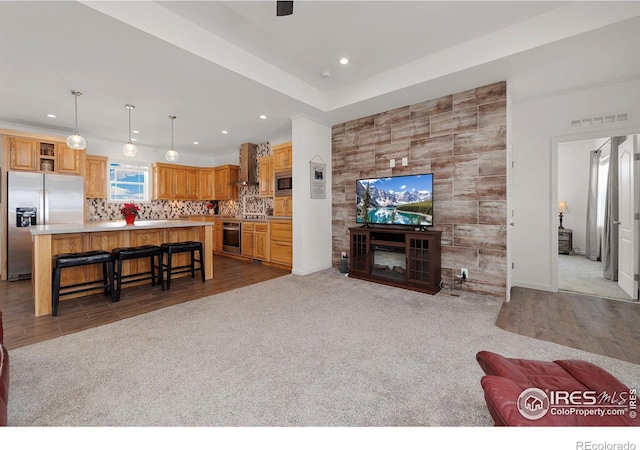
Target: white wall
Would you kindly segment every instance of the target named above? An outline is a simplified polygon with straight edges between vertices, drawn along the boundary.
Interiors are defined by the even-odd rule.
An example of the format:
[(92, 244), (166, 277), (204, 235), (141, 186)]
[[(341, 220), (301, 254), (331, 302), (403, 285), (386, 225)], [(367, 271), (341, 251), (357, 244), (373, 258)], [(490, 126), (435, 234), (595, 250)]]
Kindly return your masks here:
[[(557, 193), (558, 187), (557, 172), (558, 144), (564, 142), (635, 133), (640, 132), (640, 80), (637, 78), (610, 84), (571, 90), (551, 96), (545, 96), (513, 104), (513, 148), (514, 212), (513, 285), (552, 291), (557, 290)], [(624, 111), (630, 112), (630, 121), (611, 125), (580, 128), (570, 128), (570, 119)]]
[[(332, 201), (331, 127), (321, 124), (305, 117), (297, 117), (292, 119), (293, 166), (292, 171), (294, 196), (293, 201), (293, 262), (292, 273), (299, 275), (305, 275), (331, 267), (332, 231), (331, 213)], [(324, 199), (312, 199), (310, 193), (311, 176), (309, 161), (326, 163), (325, 179), (326, 183), (326, 194)]]

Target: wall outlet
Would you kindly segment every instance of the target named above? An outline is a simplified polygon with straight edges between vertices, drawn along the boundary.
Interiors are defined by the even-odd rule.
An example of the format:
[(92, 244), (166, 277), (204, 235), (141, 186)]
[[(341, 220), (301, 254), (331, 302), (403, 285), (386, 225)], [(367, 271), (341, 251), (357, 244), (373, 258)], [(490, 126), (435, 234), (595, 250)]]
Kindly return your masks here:
[(466, 268), (462, 268), (461, 271), (461, 277), (465, 280), (467, 280), (469, 278), (468, 273), (468, 269)]

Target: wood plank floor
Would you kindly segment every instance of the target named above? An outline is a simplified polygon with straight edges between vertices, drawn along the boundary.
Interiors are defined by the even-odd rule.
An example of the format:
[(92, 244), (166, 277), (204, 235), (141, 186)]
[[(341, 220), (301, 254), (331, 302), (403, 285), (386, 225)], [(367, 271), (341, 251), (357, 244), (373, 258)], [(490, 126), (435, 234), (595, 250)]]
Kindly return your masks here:
[(511, 289), (511, 299), (502, 305), (496, 321), (496, 326), (511, 332), (622, 360), (640, 364), (640, 303), (594, 297), (583, 294), (564, 292), (555, 293), (517, 287)]
[(115, 304), (101, 294), (61, 301), (57, 317), (49, 316), (35, 317), (31, 281), (0, 281), (0, 308), (3, 312), (4, 338), (5, 345), (9, 350), (145, 313), (151, 311), (264, 281), (289, 274), (290, 271), (240, 259), (215, 255), (214, 260), (214, 278), (203, 283), (197, 277), (193, 280), (189, 277), (171, 278), (171, 290), (163, 292), (159, 286), (153, 287), (149, 284), (128, 287), (122, 290), (120, 301)]
[[(47, 316), (35, 317), (33, 311), (33, 300), (30, 281), (0, 281), (0, 308), (3, 312), (5, 343), (8, 349), (12, 349), (108, 323), (176, 304), (223, 292), (288, 274), (285, 270), (243, 260), (216, 255), (214, 259), (214, 278), (205, 282), (184, 278), (172, 280), (171, 290), (162, 292), (159, 287), (153, 288), (149, 285), (128, 288), (123, 291), (120, 302), (113, 304), (101, 294), (62, 302), (57, 317)], [(523, 288), (513, 288), (510, 302), (503, 303), (496, 320), (496, 326), (511, 332), (635, 363), (640, 365), (640, 304), (611, 300), (563, 292), (553, 293)]]

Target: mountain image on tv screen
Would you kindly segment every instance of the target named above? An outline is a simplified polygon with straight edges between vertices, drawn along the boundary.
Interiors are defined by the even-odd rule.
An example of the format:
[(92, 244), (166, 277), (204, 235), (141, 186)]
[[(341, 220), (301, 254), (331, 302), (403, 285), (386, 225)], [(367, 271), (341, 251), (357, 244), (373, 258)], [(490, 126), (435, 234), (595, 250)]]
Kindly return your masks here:
[[(364, 223), (398, 225), (433, 226), (433, 174), (399, 176), (383, 178), (361, 179), (356, 181), (357, 223)], [(365, 208), (367, 209), (366, 222), (364, 212)]]

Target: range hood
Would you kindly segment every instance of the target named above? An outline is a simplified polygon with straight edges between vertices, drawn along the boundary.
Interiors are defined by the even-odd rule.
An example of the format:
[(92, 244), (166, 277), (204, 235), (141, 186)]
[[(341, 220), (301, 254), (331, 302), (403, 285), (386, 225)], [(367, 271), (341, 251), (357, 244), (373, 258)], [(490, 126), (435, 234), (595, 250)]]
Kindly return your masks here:
[(240, 165), (239, 175), (239, 179), (236, 185), (243, 186), (258, 185), (257, 172), (257, 144), (245, 143), (241, 145), (240, 152), (239, 167)]

